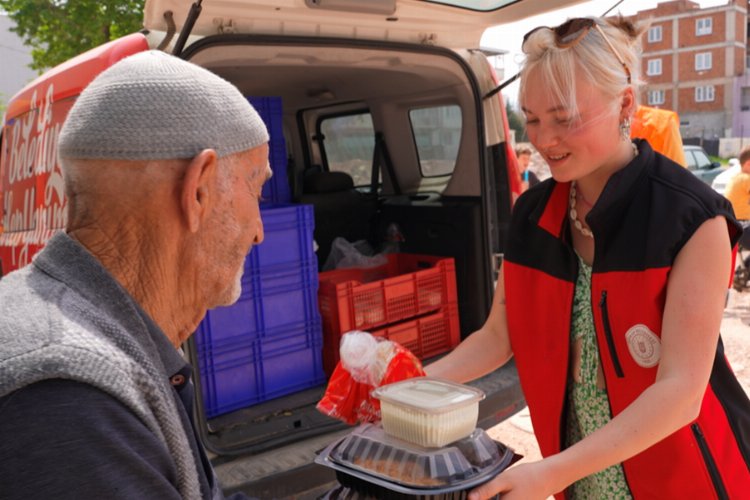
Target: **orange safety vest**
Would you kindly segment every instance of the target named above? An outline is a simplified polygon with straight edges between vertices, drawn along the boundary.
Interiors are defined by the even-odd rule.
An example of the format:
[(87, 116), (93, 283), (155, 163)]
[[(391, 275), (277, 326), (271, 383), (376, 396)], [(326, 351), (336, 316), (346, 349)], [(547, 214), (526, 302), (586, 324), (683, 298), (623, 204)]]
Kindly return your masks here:
[(679, 118), (676, 112), (672, 111), (644, 106), (638, 106), (632, 121), (631, 138), (642, 138), (647, 140), (654, 150), (671, 159), (682, 166), (686, 167), (683, 145), (679, 129)]

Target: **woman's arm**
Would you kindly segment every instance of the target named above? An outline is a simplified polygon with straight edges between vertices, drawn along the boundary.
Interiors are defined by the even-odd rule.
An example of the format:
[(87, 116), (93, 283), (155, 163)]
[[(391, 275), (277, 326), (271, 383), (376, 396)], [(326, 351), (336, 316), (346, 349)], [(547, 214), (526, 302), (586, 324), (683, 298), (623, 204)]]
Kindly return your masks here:
[(508, 337), (505, 304), (505, 295), (503, 273), (501, 268), (489, 316), (483, 326), (468, 337), (449, 354), (424, 368), (427, 375), (451, 380), (462, 383), (478, 378), (492, 371), (507, 362), (512, 354)]
[(543, 498), (561, 491), (577, 480), (634, 456), (688, 424), (697, 417), (708, 382), (717, 345), (731, 263), (731, 250), (724, 217), (717, 217), (702, 224), (677, 256), (669, 277), (662, 329), (662, 353), (655, 382), (630, 405), (606, 425), (570, 448), (541, 461), (510, 469), (477, 490), (478, 495), (470, 499), (486, 498), (497, 492), (507, 492), (502, 499), (524, 499)]

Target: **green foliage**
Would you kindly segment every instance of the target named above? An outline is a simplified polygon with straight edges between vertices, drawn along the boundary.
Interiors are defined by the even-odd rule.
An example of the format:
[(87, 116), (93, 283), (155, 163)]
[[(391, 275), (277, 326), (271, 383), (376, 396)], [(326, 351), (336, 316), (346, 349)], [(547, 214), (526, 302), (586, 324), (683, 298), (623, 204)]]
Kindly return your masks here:
[(522, 142), (526, 140), (525, 131), (525, 126), (523, 118), (514, 110), (509, 101), (506, 101), (506, 113), (508, 118), (509, 126), (512, 130), (516, 130), (515, 131), (516, 142)]
[(87, 50), (140, 29), (142, 25), (144, 0), (0, 0), (0, 10), (5, 10), (16, 25), (13, 30), (21, 37), (24, 43), (32, 48), (32, 60), (31, 68), (41, 72)]

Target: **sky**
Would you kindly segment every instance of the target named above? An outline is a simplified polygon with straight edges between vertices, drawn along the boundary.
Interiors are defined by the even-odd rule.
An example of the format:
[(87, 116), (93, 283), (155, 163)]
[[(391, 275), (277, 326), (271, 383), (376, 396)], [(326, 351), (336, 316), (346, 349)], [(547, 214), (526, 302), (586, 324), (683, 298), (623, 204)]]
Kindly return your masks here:
[[(481, 47), (501, 48), (510, 52), (504, 56), (505, 66), (505, 77), (509, 78), (518, 72), (519, 64), (523, 58), (520, 46), (524, 35), (535, 27), (544, 25), (549, 26), (556, 26), (562, 23), (569, 17), (601, 16), (615, 4), (618, 0), (590, 0), (577, 5), (526, 19), (522, 21), (488, 29), (484, 34), (481, 41)], [(620, 13), (627, 16), (635, 14), (639, 11), (655, 8), (659, 0), (625, 0), (608, 15)], [(514, 104), (517, 100), (518, 87), (517, 82), (510, 85), (503, 90), (503, 97)], [(729, 0), (693, 0), (703, 8), (727, 4)], [(662, 3), (669, 0), (661, 0)]]

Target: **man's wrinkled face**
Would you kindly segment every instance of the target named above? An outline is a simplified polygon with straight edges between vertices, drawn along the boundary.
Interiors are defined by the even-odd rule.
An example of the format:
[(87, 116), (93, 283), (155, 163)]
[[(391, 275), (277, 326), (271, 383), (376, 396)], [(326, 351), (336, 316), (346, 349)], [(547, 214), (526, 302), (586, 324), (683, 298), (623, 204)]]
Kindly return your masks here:
[(222, 159), (219, 165), (221, 172), (218, 191), (220, 198), (217, 202), (214, 233), (215, 237), (212, 253), (216, 259), (219, 282), (217, 283), (219, 292), (215, 305), (231, 305), (239, 299), (241, 291), (241, 279), (244, 268), (244, 262), (253, 245), (259, 244), (263, 241), (264, 235), (259, 206), (263, 184), (271, 175), (268, 159), (268, 144)]

